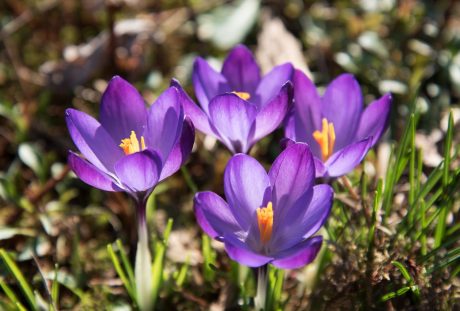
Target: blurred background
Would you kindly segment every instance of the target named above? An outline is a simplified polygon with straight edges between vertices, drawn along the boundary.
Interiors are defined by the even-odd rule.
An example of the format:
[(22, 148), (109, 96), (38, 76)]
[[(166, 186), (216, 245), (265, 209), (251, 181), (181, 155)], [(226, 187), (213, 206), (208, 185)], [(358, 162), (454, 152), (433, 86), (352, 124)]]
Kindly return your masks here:
[[(149, 105), (168, 86), (171, 78), (177, 78), (192, 97), (191, 70), (195, 56), (203, 56), (219, 69), (226, 54), (236, 43), (245, 43), (254, 53), (264, 73), (276, 65), (289, 61), (305, 72), (322, 88), (342, 72), (352, 72), (361, 84), (366, 104), (388, 91), (394, 95), (391, 126), (377, 152), (372, 152), (365, 166), (371, 189), (375, 189), (376, 177), (385, 175), (390, 143), (399, 141), (411, 112), (420, 113), (415, 143), (422, 152), (423, 171), (428, 174), (441, 163), (448, 111), (452, 111), (455, 123), (454, 144), (458, 145), (460, 135), (458, 130), (460, 89), (460, 2), (403, 0), (285, 1), (231, 1), (49, 0), (2, 0), (0, 6), (0, 247), (12, 252), (25, 275), (40, 292), (44, 291), (38, 268), (45, 274), (59, 266), (59, 277), (63, 284), (60, 302), (62, 309), (96, 310), (129, 307), (129, 301), (107, 254), (106, 245), (119, 238), (128, 249), (133, 249), (136, 238), (133, 209), (129, 199), (122, 193), (107, 193), (94, 189), (75, 178), (66, 165), (66, 154), (69, 149), (75, 150), (64, 123), (64, 110), (70, 106), (98, 117), (100, 97), (112, 75), (121, 75), (137, 87)], [(150, 230), (154, 236), (161, 236), (168, 218), (175, 218), (167, 253), (167, 271), (172, 275), (186, 262), (188, 266), (186, 281), (180, 286), (168, 282), (160, 295), (160, 309), (195, 310), (239, 309), (237, 282), (232, 283), (227, 276), (235, 269), (217, 242), (212, 244), (217, 250), (215, 283), (203, 278), (203, 262), (201, 233), (195, 222), (192, 209), (193, 187), (222, 193), (222, 174), (230, 154), (221, 144), (198, 133), (194, 151), (184, 170), (158, 186), (149, 220)], [(312, 278), (308, 269), (287, 272), (285, 291), (290, 297), (285, 309), (352, 310), (361, 305), (362, 289), (367, 286), (375, 288), (375, 298), (386, 293), (388, 282), (404, 282), (388, 263), (397, 250), (389, 246), (383, 246), (373, 279), (363, 279), (363, 252), (353, 242), (359, 231), (352, 231), (341, 240), (342, 247), (333, 246), (320, 276)], [(419, 280), (427, 287), (421, 303), (415, 308), (413, 298), (400, 296), (394, 305), (398, 309), (459, 307), (459, 281), (449, 279), (449, 271), (433, 279)], [(279, 131), (258, 143), (251, 154), (269, 165), (280, 151), (278, 144), (284, 133)], [(0, 265), (0, 282), (10, 280), (4, 267)], [(390, 300), (376, 307), (391, 310), (394, 304)], [(401, 256), (409, 260), (412, 254), (408, 251)], [(453, 160), (453, 166), (458, 168), (458, 158)], [(403, 182), (400, 193), (405, 193)], [(353, 180), (359, 180), (359, 172)]]

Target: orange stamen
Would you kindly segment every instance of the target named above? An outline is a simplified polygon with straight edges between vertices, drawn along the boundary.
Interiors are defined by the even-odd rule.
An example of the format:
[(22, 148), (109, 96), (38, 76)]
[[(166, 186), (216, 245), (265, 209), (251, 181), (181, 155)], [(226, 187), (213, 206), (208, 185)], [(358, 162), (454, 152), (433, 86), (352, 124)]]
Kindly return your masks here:
[(259, 230), (260, 234), (260, 238), (263, 244), (266, 244), (270, 239), (272, 234), (273, 224), (273, 215), (272, 202), (269, 202), (266, 207), (257, 208), (256, 213), (257, 211), (257, 217)]
[(319, 145), (321, 149), (322, 156), (322, 160), (325, 161), (333, 154), (334, 146), (336, 138), (335, 132), (334, 128), (333, 123), (328, 123), (328, 119), (324, 118), (322, 120), (322, 130), (320, 131), (316, 130), (313, 134), (314, 138)]
[(121, 144), (119, 145), (123, 150), (126, 156), (146, 149), (145, 141), (143, 136), (141, 136), (141, 138), (140, 145), (135, 132), (131, 131), (130, 137), (121, 140)]
[(245, 92), (239, 92), (233, 91), (232, 93), (236, 95), (241, 98), (241, 99), (246, 100), (250, 99), (251, 95), (249, 93)]

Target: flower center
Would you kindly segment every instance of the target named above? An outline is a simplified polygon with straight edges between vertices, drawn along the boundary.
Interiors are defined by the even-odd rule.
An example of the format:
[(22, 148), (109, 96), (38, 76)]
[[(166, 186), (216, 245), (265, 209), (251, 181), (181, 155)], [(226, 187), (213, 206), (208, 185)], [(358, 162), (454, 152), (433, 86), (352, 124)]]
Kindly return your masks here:
[(322, 160), (325, 161), (332, 155), (336, 138), (335, 132), (334, 128), (333, 123), (328, 123), (328, 119), (324, 118), (322, 120), (322, 130), (320, 131), (316, 130), (313, 134), (314, 138), (319, 145), (321, 149), (322, 156)]
[(249, 93), (245, 92), (241, 92), (233, 91), (232, 93), (236, 95), (241, 98), (241, 99), (246, 100), (250, 99), (251, 95)]
[(257, 212), (258, 227), (259, 227), (260, 236), (262, 243), (262, 244), (266, 244), (270, 239), (272, 234), (273, 224), (273, 215), (272, 202), (269, 202), (266, 207), (257, 208), (256, 212)]
[(143, 136), (141, 136), (140, 143), (140, 145), (135, 132), (133, 131), (132, 130), (129, 138), (122, 139), (120, 144), (119, 147), (121, 147), (126, 155), (129, 155), (146, 149), (145, 141)]

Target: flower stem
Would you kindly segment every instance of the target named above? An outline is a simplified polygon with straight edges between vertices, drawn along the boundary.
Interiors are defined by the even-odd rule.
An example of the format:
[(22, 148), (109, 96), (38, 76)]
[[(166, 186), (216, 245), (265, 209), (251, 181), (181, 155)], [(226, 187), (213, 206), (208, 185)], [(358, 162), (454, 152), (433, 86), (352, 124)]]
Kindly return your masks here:
[(145, 200), (139, 203), (137, 208), (138, 234), (138, 239), (135, 263), (135, 278), (136, 284), (137, 302), (140, 310), (143, 311), (152, 310), (152, 281), (151, 277), (152, 265), (151, 256), (149, 246), (148, 232), (146, 218), (146, 207)]
[(267, 277), (268, 265), (264, 265), (257, 268), (258, 279), (257, 282), (257, 291), (255, 299), (255, 310), (258, 311), (265, 310), (266, 304), (266, 297), (268, 280)]

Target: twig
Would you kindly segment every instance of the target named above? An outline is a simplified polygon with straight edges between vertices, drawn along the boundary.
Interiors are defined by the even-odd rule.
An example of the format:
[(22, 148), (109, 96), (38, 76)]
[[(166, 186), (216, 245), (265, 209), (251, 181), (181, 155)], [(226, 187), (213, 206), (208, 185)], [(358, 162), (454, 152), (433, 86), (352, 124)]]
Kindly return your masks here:
[(359, 201), (360, 199), (359, 195), (356, 192), (353, 188), (349, 180), (346, 176), (342, 176), (340, 179), (345, 187), (346, 187), (349, 192), (354, 200)]
[(37, 257), (33, 254), (32, 256), (34, 260), (35, 264), (42, 279), (45, 287), (45, 291), (47, 295), (48, 299), (50, 303), (53, 308), (53, 310), (58, 311), (58, 309), (53, 300), (50, 288), (49, 289), (49, 285), (45, 277), (40, 265)]
[(70, 169), (67, 165), (63, 170), (56, 178), (52, 178), (47, 181), (43, 187), (36, 192), (31, 194), (27, 195), (28, 200), (32, 203), (35, 203), (41, 199), (44, 195), (50, 191), (61, 181), (65, 178), (70, 171)]

